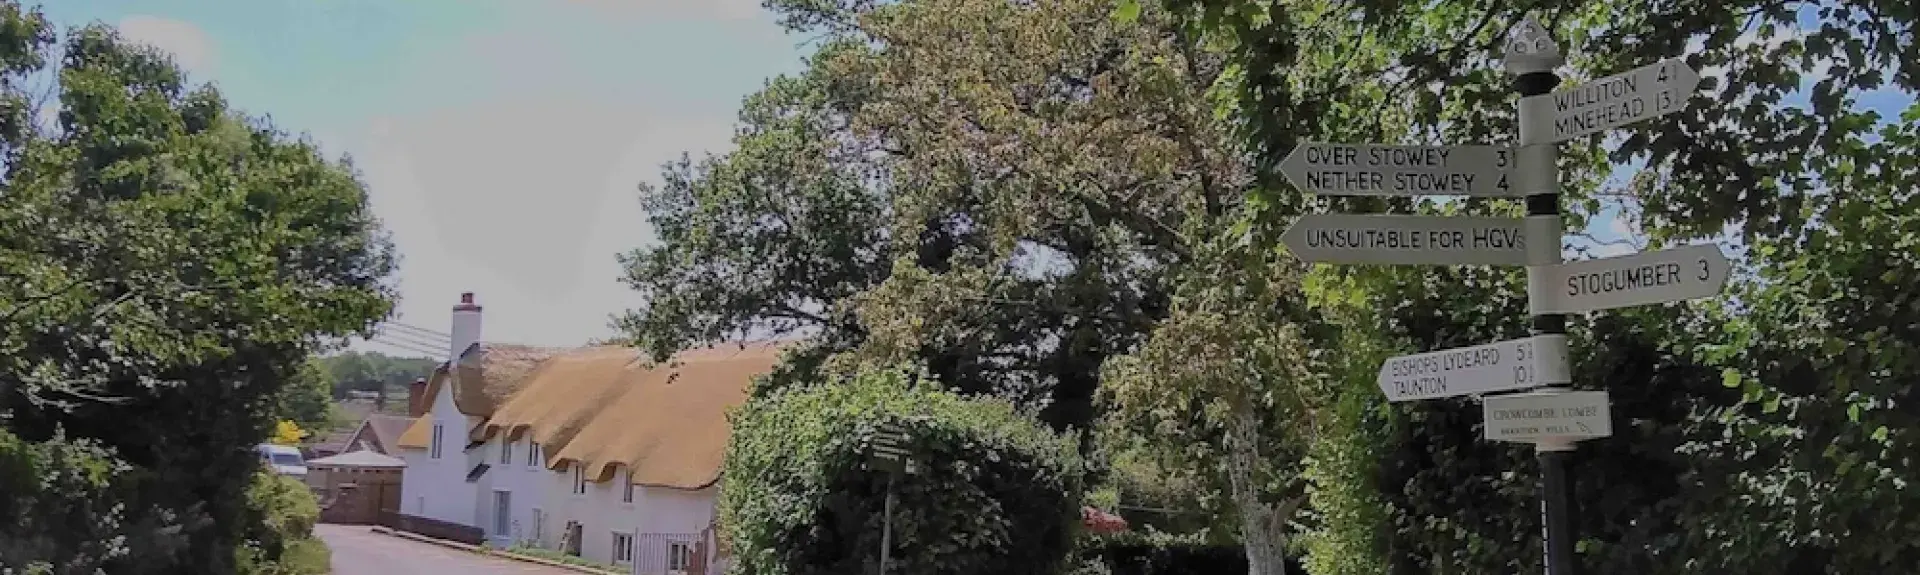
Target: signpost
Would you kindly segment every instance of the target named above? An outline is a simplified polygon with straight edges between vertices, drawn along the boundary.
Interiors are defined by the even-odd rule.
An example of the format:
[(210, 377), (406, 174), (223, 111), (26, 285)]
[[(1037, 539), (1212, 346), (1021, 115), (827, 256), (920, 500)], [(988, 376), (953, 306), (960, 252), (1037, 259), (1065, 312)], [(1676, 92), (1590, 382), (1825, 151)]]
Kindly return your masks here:
[(1606, 391), (1574, 391), (1555, 393), (1525, 393), (1486, 397), (1483, 404), (1485, 436), (1488, 440), (1531, 443), (1546, 439), (1591, 439), (1611, 436), (1612, 430), (1609, 395)]
[(1303, 143), (1282, 160), (1281, 171), (1293, 185), (1316, 194), (1358, 196), (1452, 195), (1525, 198), (1526, 219), (1389, 215), (1312, 215), (1299, 218), (1281, 239), (1298, 258), (1312, 262), (1411, 265), (1526, 265), (1532, 337), (1392, 358), (1381, 367), (1379, 385), (1392, 402), (1522, 390), (1529, 392), (1484, 398), (1485, 432), (1489, 440), (1533, 443), (1539, 464), (1547, 575), (1575, 575), (1571, 454), (1578, 441), (1612, 435), (1608, 393), (1570, 391), (1566, 314), (1708, 297), (1720, 291), (1731, 271), (1725, 256), (1713, 245), (1685, 247), (1620, 257), (1563, 264), (1563, 220), (1557, 168), (1558, 143), (1683, 110), (1700, 82), (1699, 74), (1675, 58), (1556, 92), (1561, 80), (1554, 71), (1565, 59), (1547, 29), (1529, 16), (1509, 33), (1502, 59), (1518, 93), (1518, 146), (1412, 146)]
[(1541, 118), (1547, 121), (1523, 123), (1519, 140), (1522, 145), (1557, 143), (1625, 126), (1629, 124), (1679, 111), (1684, 108), (1701, 81), (1697, 72), (1678, 59), (1667, 59), (1657, 63), (1548, 94), (1523, 97), (1520, 103), (1520, 116)]
[(1657, 251), (1561, 264), (1546, 269), (1543, 285), (1547, 293), (1529, 293), (1529, 306), (1532, 313), (1581, 313), (1610, 309), (1675, 302), (1708, 297), (1719, 294), (1729, 276), (1730, 264), (1717, 245), (1701, 244)]
[(1289, 182), (1303, 190), (1326, 195), (1372, 196), (1457, 195), (1488, 197), (1513, 197), (1521, 195), (1509, 177), (1517, 159), (1510, 147), (1476, 145), (1458, 146), (1422, 146), (1367, 144), (1360, 145), (1315, 143), (1301, 143), (1281, 162), (1280, 169)]
[(1565, 335), (1541, 335), (1526, 338), (1476, 346), (1396, 357), (1386, 361), (1380, 370), (1378, 382), (1390, 402), (1449, 397), (1522, 389), (1551, 384), (1564, 384), (1570, 380), (1566, 352)]
[(1282, 242), (1302, 261), (1351, 264), (1426, 265), (1470, 264), (1518, 266), (1527, 264), (1527, 236), (1524, 220), (1516, 218), (1458, 217), (1399, 215), (1310, 214), (1297, 219), (1282, 237)]
[(897, 424), (890, 422), (882, 425), (877, 431), (873, 439), (869, 468), (884, 470), (887, 474), (883, 507), (883, 529), (879, 562), (879, 573), (885, 574), (890, 560), (892, 511), (895, 504), (894, 480), (903, 473), (914, 473), (906, 445), (907, 435)]

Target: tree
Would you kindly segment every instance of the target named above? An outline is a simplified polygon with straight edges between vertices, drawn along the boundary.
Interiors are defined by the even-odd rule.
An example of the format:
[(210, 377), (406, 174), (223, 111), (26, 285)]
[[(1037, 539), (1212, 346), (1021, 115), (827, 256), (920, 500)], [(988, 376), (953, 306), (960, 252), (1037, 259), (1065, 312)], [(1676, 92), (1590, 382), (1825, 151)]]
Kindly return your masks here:
[(440, 362), (430, 358), (418, 357), (396, 357), (377, 352), (360, 352), (349, 351), (317, 358), (320, 365), (330, 378), (332, 387), (332, 398), (345, 399), (350, 391), (365, 391), (388, 392), (394, 389), (404, 389), (416, 379), (429, 376)]
[[(1007, 396), (1041, 408), (1041, 418), (1059, 428), (1092, 426), (1103, 364), (1137, 350), (1172, 311), (1175, 293), (1209, 301), (1181, 320), (1222, 337), (1258, 332), (1298, 345), (1298, 309), (1264, 312), (1254, 323), (1220, 324), (1218, 314), (1247, 309), (1208, 294), (1207, 283), (1246, 260), (1269, 262), (1222, 288), (1243, 293), (1297, 293), (1282, 264), (1233, 246), (1258, 227), (1241, 201), (1253, 173), (1213, 97), (1223, 69), (1157, 10), (1115, 21), (1110, 4), (1093, 0), (1016, 5), (984, 0), (892, 4), (779, 2), (772, 5), (791, 27), (831, 38), (801, 78), (778, 80), (748, 103), (736, 153), (702, 163), (702, 170), (669, 169), (663, 189), (646, 188), (648, 210), (663, 241), (630, 257), (629, 280), (652, 298), (626, 320), (638, 341), (669, 344), (800, 324), (822, 330), (823, 353), (800, 360), (848, 374), (905, 361), (922, 363), (946, 388)], [(1204, 473), (1235, 490), (1250, 517), (1242, 533), (1259, 541), (1260, 562), (1277, 571), (1285, 521), (1302, 496), (1270, 493), (1265, 479), (1297, 466), (1300, 449), (1266, 433), (1292, 409), (1250, 393), (1194, 432), (1212, 438), (1239, 421), (1232, 457), (1236, 474), (1209, 466)], [(861, 208), (866, 228), (808, 219), (843, 197)], [(1222, 390), (1247, 381), (1211, 365), (1182, 379)], [(1151, 387), (1174, 354), (1167, 351), (1131, 377), (1146, 396), (1165, 389)], [(1299, 372), (1278, 368), (1252, 381), (1276, 386), (1295, 383)], [(821, 261), (839, 266), (817, 276)]]
[(291, 381), (287, 382), (277, 395), (276, 415), (284, 420), (289, 420), (304, 428), (325, 430), (332, 425), (333, 413), (332, 390), (335, 384), (330, 375), (318, 361), (309, 360), (304, 362)]
[[(245, 534), (244, 494), (258, 461), (251, 447), (270, 435), (276, 396), (323, 345), (368, 330), (391, 310), (391, 252), (350, 165), (323, 158), (315, 146), (231, 110), (212, 87), (190, 88), (166, 55), (123, 43), (109, 27), (94, 24), (66, 35), (59, 66), (60, 124), (45, 132), (13, 123), (0, 197), (0, 358), (0, 426), (30, 444), (70, 437), (100, 445), (124, 470), (124, 489), (86, 495), (91, 502), (125, 515), (98, 517), (101, 526), (119, 525), (126, 552), (104, 560), (105, 571), (117, 573), (229, 573)], [(22, 78), (43, 68), (54, 37), (44, 18), (11, 2), (0, 2), (8, 50), (2, 55), (7, 101), (24, 102)], [(21, 560), (50, 562), (59, 573), (100, 560), (56, 549)], [(60, 532), (56, 538), (91, 539), (88, 532)], [(9, 107), (14, 121), (38, 112)], [(0, 526), (7, 538), (19, 535), (10, 524)]]
[(295, 422), (283, 419), (276, 422), (269, 442), (280, 445), (297, 446), (308, 434)]

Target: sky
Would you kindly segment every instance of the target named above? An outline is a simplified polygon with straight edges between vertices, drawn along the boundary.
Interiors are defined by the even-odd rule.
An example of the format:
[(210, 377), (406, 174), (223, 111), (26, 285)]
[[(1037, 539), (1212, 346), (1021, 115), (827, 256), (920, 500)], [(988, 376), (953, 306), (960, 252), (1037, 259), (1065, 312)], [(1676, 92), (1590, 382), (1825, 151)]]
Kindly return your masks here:
[[(170, 51), (195, 81), (213, 81), (239, 109), (268, 114), (282, 130), (308, 134), (331, 155), (349, 154), (370, 188), (372, 202), (401, 253), (398, 310), (390, 332), (354, 349), (442, 355), (451, 306), (462, 292), (474, 292), (485, 309), (484, 340), (569, 347), (612, 334), (608, 316), (641, 303), (637, 294), (621, 283), (616, 255), (642, 245), (652, 237), (637, 201), (636, 184), (658, 180), (659, 165), (682, 153), (726, 152), (739, 102), (775, 75), (800, 71), (804, 39), (784, 34), (754, 0), (89, 0), (45, 2), (48, 15), (65, 26), (99, 21), (117, 26), (126, 37)], [(1605, 241), (1629, 235), (1633, 223), (1610, 212), (1597, 216), (1588, 231)], [(1913, 100), (1908, 95), (1884, 91), (1861, 99), (1892, 119)], [(1617, 244), (1592, 247), (1593, 256), (1623, 255), (1636, 248)]]
[[(213, 81), (234, 105), (253, 114), (267, 114), (284, 131), (309, 133), (330, 155), (349, 154), (370, 188), (371, 201), (402, 254), (396, 322), (445, 333), (458, 294), (472, 291), (485, 309), (484, 340), (569, 347), (612, 334), (608, 315), (638, 304), (637, 294), (622, 284), (616, 256), (651, 238), (636, 196), (639, 182), (658, 180), (659, 165), (684, 153), (725, 152), (740, 101), (771, 77), (801, 70), (802, 38), (786, 35), (753, 0), (90, 0), (44, 2), (49, 17), (63, 26), (99, 21), (117, 26), (125, 36), (172, 52), (194, 81)], [(444, 339), (431, 333), (405, 339), (403, 328), (381, 342), (357, 342), (354, 349), (403, 353)]]

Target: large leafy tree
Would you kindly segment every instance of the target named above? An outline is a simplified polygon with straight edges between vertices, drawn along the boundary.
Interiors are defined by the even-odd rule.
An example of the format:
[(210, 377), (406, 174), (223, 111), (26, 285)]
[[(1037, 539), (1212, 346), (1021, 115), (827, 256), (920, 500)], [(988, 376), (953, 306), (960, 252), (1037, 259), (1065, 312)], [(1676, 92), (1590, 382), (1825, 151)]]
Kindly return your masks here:
[[(0, 187), (0, 409), (7, 431), (29, 443), (83, 438), (119, 465), (114, 490), (99, 489), (104, 467), (65, 455), (41, 459), (48, 466), (76, 460), (90, 468), (44, 473), (86, 473), (92, 482), (78, 497), (119, 499), (70, 509), (101, 512), (97, 526), (130, 525), (109, 553), (62, 554), (59, 548), (27, 547), (50, 555), (6, 557), (4, 562), (48, 560), (61, 572), (228, 573), (247, 527), (244, 493), (258, 463), (249, 446), (267, 437), (279, 392), (327, 342), (369, 328), (390, 311), (391, 253), (367, 204), (366, 191), (348, 166), (324, 158), (314, 146), (233, 111), (211, 87), (190, 88), (166, 55), (122, 42), (109, 27), (95, 25), (68, 33), (57, 69), (60, 110), (56, 126), (35, 126), (32, 107), (8, 105), (4, 182)], [(10, 1), (1, 4), (5, 101), (26, 103), (25, 76), (44, 68), (55, 37), (46, 19)], [(0, 537), (90, 538), (89, 533), (24, 533), (12, 529), (65, 523), (0, 524)], [(49, 454), (81, 453), (57, 446)]]
[[(1016, 5), (989, 0), (887, 4), (782, 2), (773, 5), (790, 26), (831, 38), (803, 78), (778, 80), (748, 103), (738, 150), (727, 157), (670, 166), (665, 187), (644, 190), (661, 244), (630, 255), (630, 280), (653, 298), (625, 321), (644, 341), (678, 343), (800, 325), (823, 327), (847, 364), (877, 366), (918, 358), (948, 386), (1033, 400), (1055, 425), (1087, 425), (1095, 416), (1094, 393), (1110, 360), (1132, 353), (1158, 328), (1168, 334), (1108, 372), (1126, 426), (1192, 436), (1201, 444), (1155, 446), (1151, 457), (1203, 471), (1210, 488), (1231, 488), (1244, 520), (1227, 524), (1253, 540), (1264, 572), (1279, 570), (1289, 520), (1305, 499), (1296, 480), (1301, 445), (1274, 441), (1275, 419), (1306, 414), (1305, 399), (1285, 394), (1289, 385), (1309, 385), (1301, 305), (1274, 307), (1269, 298), (1299, 299), (1299, 266), (1253, 247), (1249, 234), (1275, 235), (1272, 226), (1252, 220), (1243, 200), (1253, 172), (1212, 95), (1224, 69), (1158, 9), (1115, 20), (1111, 3), (1093, 0)], [(859, 229), (825, 217), (823, 206), (860, 205)], [(1232, 437), (1228, 450), (1182, 452), (1220, 437)]]

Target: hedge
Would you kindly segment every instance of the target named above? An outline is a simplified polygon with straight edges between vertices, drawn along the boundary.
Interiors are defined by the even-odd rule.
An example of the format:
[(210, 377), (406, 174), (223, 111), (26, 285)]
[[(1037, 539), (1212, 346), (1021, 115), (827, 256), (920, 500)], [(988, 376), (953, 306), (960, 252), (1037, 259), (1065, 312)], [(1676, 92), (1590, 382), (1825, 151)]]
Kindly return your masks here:
[(733, 433), (724, 465), (720, 502), (722, 529), (734, 551), (732, 573), (739, 575), (839, 575), (875, 572), (880, 545), (886, 474), (864, 467), (876, 428), (891, 423), (905, 429), (917, 472), (897, 480), (891, 573), (974, 575), (979, 573), (1053, 575), (1066, 565), (1078, 527), (1084, 465), (1072, 439), (1055, 434), (1003, 401), (967, 398), (941, 391), (911, 388), (911, 378), (903, 371), (868, 372), (841, 382), (785, 389), (751, 401), (733, 416)]

